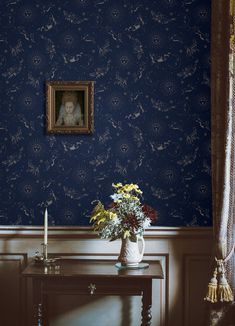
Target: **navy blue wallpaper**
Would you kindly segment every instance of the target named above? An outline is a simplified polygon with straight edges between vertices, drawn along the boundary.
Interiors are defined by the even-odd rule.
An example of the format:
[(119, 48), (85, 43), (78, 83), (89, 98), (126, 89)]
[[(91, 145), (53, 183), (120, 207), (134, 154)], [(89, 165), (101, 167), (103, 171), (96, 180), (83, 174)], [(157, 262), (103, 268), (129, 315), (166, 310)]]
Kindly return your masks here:
[[(210, 0), (122, 0), (118, 1), (110, 0), (1, 0), (0, 7), (0, 69), (1, 73), (0, 148), (1, 165), (0, 174), (0, 224), (11, 225), (39, 225), (43, 223), (43, 209), (48, 205), (50, 225), (87, 225), (92, 207), (91, 201), (97, 198), (108, 204), (112, 182), (137, 182), (144, 193), (144, 201), (158, 210), (159, 217), (157, 225), (172, 226), (211, 225), (210, 118)], [(45, 84), (46, 80), (95, 80), (95, 132), (91, 135), (47, 135), (45, 125)]]

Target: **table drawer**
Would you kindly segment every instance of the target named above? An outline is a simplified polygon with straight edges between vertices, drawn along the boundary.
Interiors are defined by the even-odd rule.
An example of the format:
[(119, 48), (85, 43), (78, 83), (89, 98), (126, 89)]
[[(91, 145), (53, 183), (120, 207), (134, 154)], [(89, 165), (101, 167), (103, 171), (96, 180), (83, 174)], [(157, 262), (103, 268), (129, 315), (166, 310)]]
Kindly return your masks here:
[(43, 282), (42, 287), (42, 293), (62, 293), (75, 294), (102, 295), (106, 294), (109, 295), (140, 295), (143, 289), (143, 285), (141, 281), (137, 280), (118, 279), (112, 278), (102, 279), (91, 277), (87, 277), (84, 279), (71, 279), (67, 280), (66, 278), (62, 280), (60, 279), (48, 279)]

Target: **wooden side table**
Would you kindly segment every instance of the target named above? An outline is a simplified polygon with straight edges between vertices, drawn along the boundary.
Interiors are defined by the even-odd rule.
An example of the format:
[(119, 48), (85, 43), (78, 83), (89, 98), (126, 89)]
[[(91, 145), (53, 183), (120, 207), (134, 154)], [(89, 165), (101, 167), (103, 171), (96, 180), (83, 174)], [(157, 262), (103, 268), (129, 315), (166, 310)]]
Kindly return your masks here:
[(49, 324), (46, 303), (46, 299), (48, 295), (65, 294), (102, 295), (137, 295), (142, 296), (142, 326), (147, 326), (151, 325), (152, 288), (152, 279), (163, 279), (162, 267), (159, 261), (151, 262), (148, 268), (144, 269), (118, 269), (115, 265), (115, 261), (101, 260), (89, 260), (65, 259), (59, 261), (59, 267), (45, 267), (41, 265), (38, 266), (34, 263), (29, 264), (21, 274), (27, 278), (32, 278), (33, 288), (33, 304), (34, 308), (33, 315), (33, 325), (38, 326), (48, 326)]

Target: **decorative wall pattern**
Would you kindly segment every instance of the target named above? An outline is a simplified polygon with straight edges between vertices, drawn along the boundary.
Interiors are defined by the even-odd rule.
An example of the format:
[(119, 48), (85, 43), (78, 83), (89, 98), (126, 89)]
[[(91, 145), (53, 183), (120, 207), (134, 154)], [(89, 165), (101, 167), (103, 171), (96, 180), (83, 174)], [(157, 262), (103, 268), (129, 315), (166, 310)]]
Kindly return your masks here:
[[(159, 218), (157, 225), (171, 226), (198, 225), (204, 226), (211, 225), (210, 120), (210, 1), (200, 0), (179, 1), (175, 0), (128, 0), (124, 1), (102, 0), (43, 1), (39, 0), (2, 0), (0, 4), (0, 41), (1, 45), (0, 66), (1, 78), (0, 145), (1, 166), (0, 173), (0, 224), (31, 225), (42, 225), (44, 207), (49, 204), (50, 225), (87, 225), (92, 207), (91, 201), (98, 198), (108, 203), (112, 182), (136, 182), (144, 192), (144, 201), (158, 210)], [(95, 80), (95, 131), (92, 136), (80, 135), (47, 135), (45, 131), (45, 80)]]

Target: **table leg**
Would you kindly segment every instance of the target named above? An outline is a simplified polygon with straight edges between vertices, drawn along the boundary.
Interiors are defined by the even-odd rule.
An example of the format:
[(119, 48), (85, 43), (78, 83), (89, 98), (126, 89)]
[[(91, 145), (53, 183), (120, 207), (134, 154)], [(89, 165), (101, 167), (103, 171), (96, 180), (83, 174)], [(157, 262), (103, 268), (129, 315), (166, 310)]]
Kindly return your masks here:
[(35, 304), (34, 307), (34, 313), (33, 320), (34, 318), (33, 325), (36, 326), (40, 326), (44, 325), (42, 323), (42, 305), (40, 302), (39, 304)]
[(152, 298), (152, 282), (153, 281), (149, 280), (144, 289), (142, 297), (142, 321), (141, 326), (150, 326), (151, 324), (152, 314), (151, 316)]
[(41, 291), (41, 284), (40, 280), (35, 279), (34, 281), (33, 279), (33, 326), (43, 326), (43, 305)]

